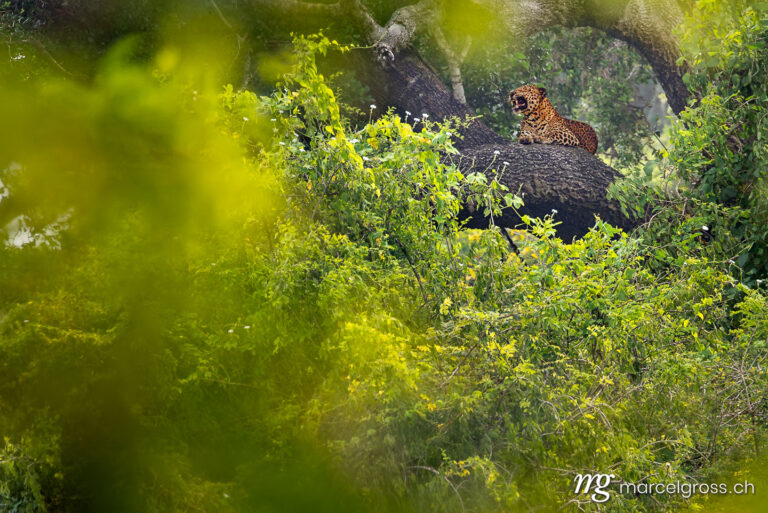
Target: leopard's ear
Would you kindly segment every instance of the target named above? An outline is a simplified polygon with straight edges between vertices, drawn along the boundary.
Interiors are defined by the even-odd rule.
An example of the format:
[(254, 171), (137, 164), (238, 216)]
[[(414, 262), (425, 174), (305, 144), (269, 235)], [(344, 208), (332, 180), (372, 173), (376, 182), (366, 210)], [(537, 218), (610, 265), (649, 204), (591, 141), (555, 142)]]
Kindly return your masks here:
[(542, 87), (538, 87), (539, 92), (542, 97), (545, 98), (547, 97), (547, 91), (546, 89)]

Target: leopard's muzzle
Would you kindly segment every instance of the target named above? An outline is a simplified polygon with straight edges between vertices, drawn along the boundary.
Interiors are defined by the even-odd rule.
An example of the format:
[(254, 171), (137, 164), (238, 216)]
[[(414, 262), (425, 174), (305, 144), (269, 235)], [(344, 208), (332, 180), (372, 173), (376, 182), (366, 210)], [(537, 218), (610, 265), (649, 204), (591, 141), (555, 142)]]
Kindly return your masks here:
[(523, 96), (510, 94), (510, 102), (513, 108), (516, 113), (523, 111), (527, 108), (528, 104), (527, 100)]

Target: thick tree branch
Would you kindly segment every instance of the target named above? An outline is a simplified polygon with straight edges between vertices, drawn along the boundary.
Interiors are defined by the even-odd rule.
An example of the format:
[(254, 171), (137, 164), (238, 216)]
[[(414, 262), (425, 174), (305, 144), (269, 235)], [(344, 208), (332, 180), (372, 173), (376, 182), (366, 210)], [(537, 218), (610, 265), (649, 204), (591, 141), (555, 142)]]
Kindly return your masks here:
[(384, 28), (383, 32), (375, 42), (379, 59), (383, 64), (395, 60), (395, 55), (407, 47), (419, 32), (425, 32), (434, 25), (438, 15), (439, 7), (435, 0), (422, 0), (415, 4), (406, 6), (396, 10)]
[[(606, 198), (607, 188), (620, 174), (583, 149), (537, 144), (527, 146), (505, 140), (476, 118), (467, 129), (461, 131), (462, 138), (454, 142), (461, 151), (461, 155), (445, 157), (460, 167), (464, 173), (481, 172), (492, 178), (495, 170), (501, 173), (499, 180), (512, 191), (522, 190), (526, 204), (521, 213), (539, 217), (551, 213), (553, 208), (558, 212), (556, 219), (562, 223), (558, 228), (558, 235), (566, 240), (583, 235), (594, 224), (596, 215), (616, 226), (631, 229), (636, 223), (624, 217), (618, 204)], [(410, 122), (427, 112), (433, 120), (472, 115), (471, 109), (455, 100), (443, 83), (417, 56), (410, 52), (403, 52), (385, 70), (366, 59), (368, 76), (366, 82), (372, 85), (372, 92), (380, 104), (394, 106), (402, 116), (409, 115)], [(467, 210), (464, 215), (471, 218), (470, 227), (485, 228), (489, 224), (480, 213)], [(512, 227), (520, 225), (520, 220), (511, 214), (496, 220), (496, 226)]]
[[(450, 156), (446, 159), (457, 164), (464, 173), (481, 172), (490, 177), (494, 176), (512, 192), (522, 191), (525, 206), (518, 213), (535, 217), (553, 214), (561, 224), (557, 227), (558, 235), (566, 241), (582, 236), (594, 225), (596, 215), (615, 226), (628, 230), (638, 223), (623, 216), (619, 203), (606, 199), (606, 189), (621, 175), (581, 148), (535, 144), (531, 145), (509, 143), (501, 145), (487, 145), (464, 150), (460, 156)], [(470, 227), (487, 228), (489, 220), (472, 208), (466, 208), (464, 215), (471, 218)], [(502, 218), (493, 220), (497, 226), (512, 228), (521, 225), (521, 221), (513, 212), (508, 212)]]
[[(605, 23), (599, 19), (594, 20), (593, 26), (603, 29), (609, 34), (632, 45), (644, 56), (651, 66), (667, 97), (667, 101), (674, 112), (678, 115), (685, 107), (690, 94), (682, 79), (686, 69), (676, 65), (680, 53), (674, 33), (682, 21), (682, 11), (674, 0), (633, 0), (628, 3), (620, 18)], [(595, 6), (590, 12), (599, 12), (599, 6)]]
[(427, 113), (431, 120), (443, 120), (454, 117), (463, 119), (469, 117), (475, 118), (466, 129), (460, 131), (462, 138), (457, 141), (457, 147), (466, 148), (490, 144), (504, 144), (506, 140), (480, 121), (472, 109), (456, 100), (440, 79), (417, 55), (410, 51), (400, 53), (397, 59), (384, 68), (373, 64), (371, 60), (361, 60), (359, 67), (365, 76), (364, 79), (379, 104), (395, 107), (396, 111), (403, 117), (408, 116), (411, 122)]

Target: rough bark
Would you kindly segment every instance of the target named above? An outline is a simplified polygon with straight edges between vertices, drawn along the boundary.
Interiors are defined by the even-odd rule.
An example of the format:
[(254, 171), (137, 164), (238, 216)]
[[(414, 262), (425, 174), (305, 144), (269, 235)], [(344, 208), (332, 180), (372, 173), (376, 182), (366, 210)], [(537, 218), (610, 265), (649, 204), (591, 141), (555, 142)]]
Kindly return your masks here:
[(370, 84), (371, 91), (379, 104), (393, 107), (403, 117), (407, 116), (412, 123), (416, 118), (423, 119), (425, 113), (432, 120), (438, 121), (456, 117), (464, 120), (467, 116), (475, 118), (466, 129), (460, 131), (461, 139), (457, 140), (457, 147), (466, 148), (490, 144), (504, 144), (506, 140), (484, 124), (468, 106), (456, 100), (437, 75), (413, 52), (405, 51), (385, 67), (373, 66), (366, 66), (367, 83)]
[[(501, 145), (487, 145), (464, 150), (457, 156), (451, 156), (446, 159), (457, 164), (464, 173), (479, 172), (492, 176), (497, 172), (497, 180), (513, 192), (520, 190), (526, 205), (519, 211), (520, 215), (540, 217), (554, 212), (556, 221), (562, 223), (556, 228), (560, 237), (568, 241), (575, 237), (583, 236), (594, 223), (597, 216), (613, 225), (630, 230), (636, 223), (623, 216), (618, 203), (606, 200), (606, 188), (621, 175), (583, 149), (559, 146), (523, 145), (514, 142)], [(471, 207), (467, 207), (463, 214), (470, 218), (469, 227), (487, 228), (490, 220), (482, 216)], [(521, 224), (519, 217), (508, 209), (502, 218), (494, 219), (494, 225), (512, 228)]]

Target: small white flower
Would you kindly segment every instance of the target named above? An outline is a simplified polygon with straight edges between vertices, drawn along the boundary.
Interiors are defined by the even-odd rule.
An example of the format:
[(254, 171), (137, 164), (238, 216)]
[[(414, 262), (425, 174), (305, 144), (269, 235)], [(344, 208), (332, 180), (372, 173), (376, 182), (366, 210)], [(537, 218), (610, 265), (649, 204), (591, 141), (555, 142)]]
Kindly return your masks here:
[(362, 159), (363, 161), (367, 161), (371, 160), (366, 156), (363, 156)]
[(422, 116), (422, 118), (426, 119), (429, 118), (429, 114), (427, 113), (423, 113)]
[(278, 121), (276, 119), (276, 118), (270, 118), (272, 119), (269, 121), (274, 122)]
[(244, 325), (244, 329), (250, 329), (251, 327), (250, 325), (246, 325), (245, 327)]
[(499, 155), (500, 153), (500, 151), (498, 150), (494, 150), (494, 155)]
[(735, 266), (735, 261), (733, 259), (729, 259), (729, 263), (734, 264)]
[(503, 164), (504, 166), (508, 166), (509, 164), (509, 162), (508, 161), (504, 161)]
[(703, 225), (701, 229), (704, 231), (709, 231), (709, 230), (708, 226), (704, 225)]
[(285, 143), (281, 141), (280, 143), (279, 141), (279, 145), (281, 146), (285, 146)]
[(243, 117), (243, 119), (245, 122), (249, 121), (249, 118), (247, 117)]
[(30, 320), (26, 319), (22, 322), (27, 323), (29, 323), (29, 321)]
[(552, 209), (551, 212), (553, 215), (558, 213), (559, 212), (555, 209)]
[(406, 116), (410, 116), (412, 114), (411, 112), (406, 110), (406, 112), (405, 110)]
[(214, 262), (210, 264), (212, 265), (210, 266), (214, 266), (218, 265)]
[(304, 151), (305, 153), (305, 149), (304, 148), (300, 148), (299, 151), (303, 153)]
[(453, 135), (453, 133), (451, 132), (447, 132), (448, 137), (452, 137)]
[(356, 138), (354, 138), (350, 140), (350, 143), (355, 144), (359, 142), (360, 141)]
[(228, 332), (229, 334), (230, 332), (230, 334), (234, 332), (234, 331), (233, 329), (229, 329)]
[(374, 104), (371, 104), (370, 107), (371, 110), (374, 110), (378, 107)]
[(414, 122), (419, 122), (420, 120), (420, 118), (416, 117), (415, 119), (414, 117)]
[(764, 281), (761, 279), (757, 279), (756, 282), (758, 285), (762, 283)]

